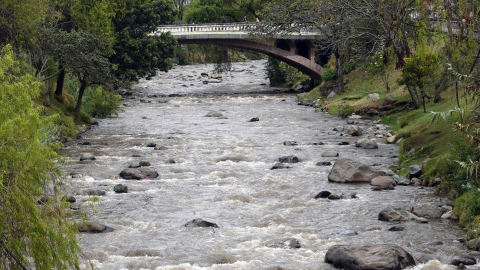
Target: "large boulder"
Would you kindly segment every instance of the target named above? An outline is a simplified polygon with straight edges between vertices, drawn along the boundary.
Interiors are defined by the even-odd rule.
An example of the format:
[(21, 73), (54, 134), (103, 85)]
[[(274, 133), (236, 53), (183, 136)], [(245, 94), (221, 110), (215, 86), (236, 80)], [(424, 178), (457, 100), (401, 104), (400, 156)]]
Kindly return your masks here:
[(422, 205), (418, 205), (413, 208), (412, 213), (416, 215), (416, 216), (430, 218), (440, 218), (445, 212), (442, 208), (432, 204), (420, 204)]
[(402, 221), (417, 220), (418, 218), (419, 217), (406, 210), (402, 208), (391, 207), (387, 207), (380, 212), (378, 216), (378, 219), (384, 221)]
[(357, 246), (337, 245), (330, 248), (325, 255), (325, 262), (331, 264), (337, 268), (347, 270), (399, 270), (416, 265), (414, 258), (409, 253), (399, 246), (383, 244), (384, 245), (362, 246)]
[(378, 186), (385, 187), (396, 186), (396, 183), (392, 176), (379, 176), (374, 178), (373, 178), (370, 183), (373, 186)]
[(132, 168), (126, 168), (128, 169), (124, 169), (120, 174), (120, 177), (124, 179), (137, 180), (143, 179), (147, 178), (147, 176), (143, 174), (140, 170)]
[(345, 183), (366, 182), (371, 182), (372, 179), (378, 176), (381, 176), (381, 174), (369, 166), (349, 159), (342, 159), (336, 161), (330, 172), (328, 176), (328, 181), (333, 182)]
[(349, 126), (346, 132), (348, 135), (355, 136), (361, 136), (362, 134), (362, 129), (358, 126), (354, 125), (350, 125), (352, 126)]

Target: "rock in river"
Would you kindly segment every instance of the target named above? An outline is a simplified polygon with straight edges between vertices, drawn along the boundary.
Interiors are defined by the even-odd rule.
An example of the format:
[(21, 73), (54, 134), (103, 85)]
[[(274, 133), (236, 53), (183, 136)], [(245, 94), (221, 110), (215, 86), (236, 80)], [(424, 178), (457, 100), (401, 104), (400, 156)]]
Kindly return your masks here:
[(337, 245), (330, 248), (325, 255), (325, 262), (331, 264), (337, 268), (347, 270), (400, 270), (410, 266), (415, 266), (416, 264), (414, 258), (409, 253), (399, 246), (395, 245), (390, 245), (382, 244), (384, 245), (362, 246), (357, 246)]
[(277, 160), (281, 163), (298, 163), (299, 161), (298, 157), (294, 156), (283, 156), (285, 157), (281, 157)]
[(132, 168), (126, 168), (128, 169), (124, 169), (119, 175), (124, 179), (127, 179), (138, 180), (147, 178), (147, 176), (143, 174), (140, 170)]
[(328, 181), (331, 182), (346, 183), (367, 182), (371, 182), (372, 179), (378, 176), (381, 176), (381, 174), (369, 166), (352, 160), (347, 159), (343, 159), (335, 162), (333, 167), (328, 176)]
[(199, 219), (194, 219), (190, 221), (183, 226), (188, 227), (211, 227), (218, 228), (218, 225), (214, 223), (207, 221), (202, 220), (204, 219), (197, 218)]

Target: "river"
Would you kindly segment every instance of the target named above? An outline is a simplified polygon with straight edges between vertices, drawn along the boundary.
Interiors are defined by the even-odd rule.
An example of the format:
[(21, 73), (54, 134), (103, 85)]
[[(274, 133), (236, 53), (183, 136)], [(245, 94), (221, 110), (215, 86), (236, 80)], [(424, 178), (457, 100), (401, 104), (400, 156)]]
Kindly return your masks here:
[[(97, 119), (98, 123), (80, 137), (66, 142), (60, 153), (73, 162), (64, 167), (67, 174), (79, 174), (79, 178), (70, 178), (67, 190), (77, 197), (77, 205), (86, 206), (88, 197), (81, 193), (87, 189), (99, 189), (107, 192), (94, 207), (98, 212), (91, 219), (115, 228), (114, 232), (94, 234), (79, 234), (78, 239), (84, 254), (99, 270), (134, 269), (335, 269), (322, 261), (329, 247), (339, 244), (397, 244), (413, 254), (425, 253), (447, 264), (455, 255), (466, 255), (466, 249), (456, 241), (463, 234), (461, 228), (448, 220), (432, 220), (427, 224), (403, 221), (404, 231), (392, 232), (387, 229), (398, 224), (377, 220), (378, 213), (385, 207), (435, 201), (434, 189), (400, 185), (389, 191), (371, 191), (371, 185), (330, 184), (326, 177), (333, 166), (316, 166), (317, 162), (349, 158), (381, 169), (394, 164), (399, 146), (379, 143), (379, 149), (371, 150), (354, 147), (357, 137), (340, 136), (341, 132), (331, 131), (336, 127), (346, 125), (346, 121), (298, 104), (296, 94), (269, 87), (264, 74), (264, 60), (233, 64), (232, 71), (224, 74), (221, 82), (204, 84), (200, 73), (212, 73), (212, 65), (179, 66), (150, 80), (143, 80), (134, 87), (134, 95), (123, 101), (125, 111), (117, 117)], [(120, 180), (118, 174), (130, 164), (137, 164), (143, 159), (161, 176), (153, 180)], [(324, 189), (336, 194), (357, 193), (358, 199), (331, 200), (313, 198)], [(287, 165), (291, 168), (270, 170), (280, 156), (296, 155), (301, 161)], [(183, 225), (196, 218), (216, 223), (219, 228), (190, 228)], [(432, 261), (413, 269), (455, 269), (438, 262)], [(128, 186), (128, 193), (114, 193), (113, 186), (120, 183)], [(95, 161), (79, 161), (80, 156), (87, 152), (95, 155)], [(321, 157), (324, 151), (338, 151), (339, 158)], [(294, 238), (302, 247), (293, 249), (286, 246)], [(211, 111), (220, 112), (224, 117), (204, 117)], [(166, 146), (163, 151), (146, 146), (150, 143)], [(297, 146), (282, 145), (286, 141), (297, 141)], [(82, 258), (82, 269), (90, 269), (86, 260)], [(426, 245), (440, 240), (442, 245)], [(258, 117), (260, 121), (250, 122), (252, 117)], [(352, 229), (358, 235), (349, 235)], [(347, 141), (351, 145), (338, 145)], [(365, 130), (372, 126), (361, 126)]]

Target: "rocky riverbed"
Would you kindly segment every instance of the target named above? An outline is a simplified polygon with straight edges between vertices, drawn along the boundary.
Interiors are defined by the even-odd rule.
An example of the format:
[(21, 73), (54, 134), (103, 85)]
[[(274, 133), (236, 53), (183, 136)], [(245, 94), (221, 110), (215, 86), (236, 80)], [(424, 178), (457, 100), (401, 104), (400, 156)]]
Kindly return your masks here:
[[(421, 175), (415, 167), (408, 176), (399, 176), (389, 169), (398, 156), (398, 144), (384, 142), (384, 138), (394, 136), (386, 125), (363, 118), (341, 119), (298, 104), (298, 95), (302, 90), (271, 88), (264, 77), (263, 60), (234, 64), (231, 72), (219, 75), (212, 72), (212, 66), (203, 65), (180, 67), (141, 82), (123, 93), (125, 112), (116, 117), (101, 119), (77, 139), (68, 141), (60, 153), (73, 162), (65, 167), (69, 182), (67, 188), (73, 211), (79, 215), (88, 210), (88, 201), (92, 194), (101, 198), (91, 222), (79, 227), (82, 232), (78, 238), (86, 258), (82, 264), (82, 269), (89, 269), (88, 261), (101, 269), (333, 269), (339, 268), (352, 269), (457, 269), (452, 264), (475, 264), (477, 253), (467, 250), (461, 242), (462, 230), (446, 217), (440, 218), (451, 210), (451, 202), (435, 197), (433, 188), (416, 186), (414, 179)], [(338, 263), (361, 257), (363, 261), (352, 266)], [(377, 250), (384, 250), (384, 257), (373, 257)], [(387, 263), (372, 268), (372, 261)]]

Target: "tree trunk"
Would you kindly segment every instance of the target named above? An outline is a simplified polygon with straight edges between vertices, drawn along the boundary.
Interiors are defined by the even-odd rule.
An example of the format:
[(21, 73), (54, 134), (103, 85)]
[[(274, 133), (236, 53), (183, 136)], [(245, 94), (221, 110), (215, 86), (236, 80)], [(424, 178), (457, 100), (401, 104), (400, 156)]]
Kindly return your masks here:
[(46, 79), (48, 80), (45, 80), (45, 100), (43, 105), (46, 107), (50, 107), (51, 103), (50, 96), (50, 79)]
[(77, 103), (75, 109), (75, 113), (79, 113), (81, 107), (82, 99), (84, 92), (87, 86), (87, 84), (85, 80), (80, 80), (80, 87), (78, 95)]
[(447, 77), (448, 71), (445, 69), (442, 73), (440, 78), (435, 85), (434, 96), (434, 103), (437, 103), (442, 99), (440, 95), (446, 88), (448, 81), (448, 75)]
[(335, 54), (336, 62), (337, 74), (338, 92), (338, 93), (342, 93), (344, 89), (343, 80), (343, 61), (342, 57), (344, 57), (336, 50), (334, 54)]
[(454, 36), (451, 23), (452, 15), (452, 7), (448, 7), (447, 10), (447, 19), (446, 17), (447, 25), (447, 29), (450, 40), (450, 43), (453, 44), (454, 40)]
[(458, 81), (455, 82), (456, 95), (456, 99), (458, 108), (460, 108), (459, 98), (458, 89)]
[(419, 108), (419, 99), (416, 91), (415, 86), (408, 85), (407, 88), (409, 92), (412, 99), (412, 101), (416, 110), (417, 109)]
[(55, 96), (61, 97), (63, 93), (63, 88), (65, 76), (65, 71), (63, 66), (61, 64), (58, 68), (62, 70), (61, 71), (58, 76), (56, 88), (55, 92)]

